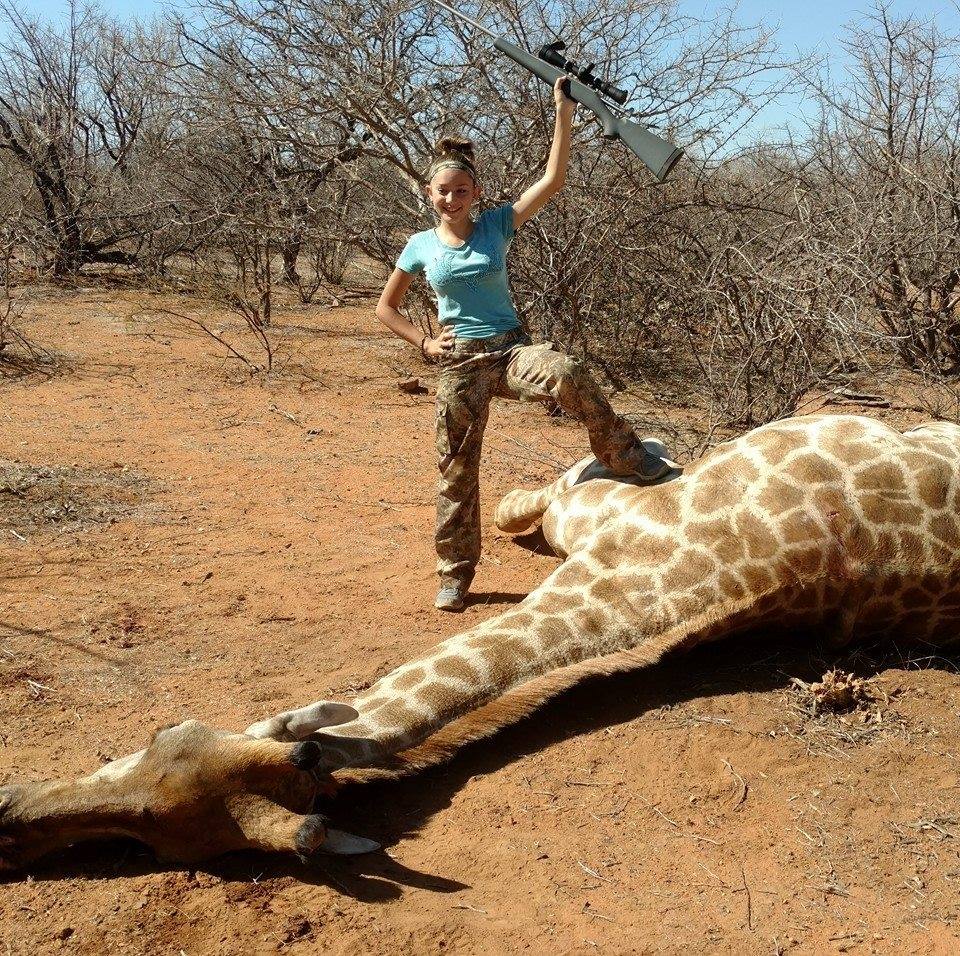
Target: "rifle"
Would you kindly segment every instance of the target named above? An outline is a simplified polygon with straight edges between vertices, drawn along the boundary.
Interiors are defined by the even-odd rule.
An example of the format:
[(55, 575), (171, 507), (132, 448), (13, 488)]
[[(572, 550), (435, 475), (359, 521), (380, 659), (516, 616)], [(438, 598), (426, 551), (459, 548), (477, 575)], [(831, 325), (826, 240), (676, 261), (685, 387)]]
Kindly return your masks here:
[(477, 21), (456, 10), (440, 0), (431, 1), (494, 39), (493, 46), (552, 87), (558, 78), (565, 77), (564, 94), (596, 115), (601, 124), (604, 138), (612, 140), (619, 140), (641, 160), (661, 182), (665, 180), (675, 163), (683, 154), (682, 150), (651, 132), (645, 127), (615, 115), (601, 97), (601, 93), (621, 106), (628, 98), (628, 93), (594, 76), (592, 64), (580, 69), (562, 55), (566, 45), (561, 41), (543, 45), (536, 56), (501, 38)]

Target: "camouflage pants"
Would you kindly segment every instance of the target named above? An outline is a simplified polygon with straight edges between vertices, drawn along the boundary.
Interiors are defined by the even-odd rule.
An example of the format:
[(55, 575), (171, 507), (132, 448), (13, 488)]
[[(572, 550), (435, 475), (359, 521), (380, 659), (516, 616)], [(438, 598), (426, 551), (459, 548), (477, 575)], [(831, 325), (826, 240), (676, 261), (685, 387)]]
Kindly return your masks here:
[(438, 386), (436, 437), (440, 474), (437, 510), (436, 546), (441, 584), (469, 587), (480, 555), (479, 469), (483, 434), (488, 418), (490, 401), (494, 396), (519, 400), (554, 402), (568, 415), (586, 424), (592, 451), (601, 462), (615, 472), (625, 474), (635, 473), (644, 449), (630, 425), (613, 411), (604, 395), (580, 362), (553, 349), (550, 342), (534, 345), (518, 330), (491, 339), (457, 341), (454, 351), (442, 359)]

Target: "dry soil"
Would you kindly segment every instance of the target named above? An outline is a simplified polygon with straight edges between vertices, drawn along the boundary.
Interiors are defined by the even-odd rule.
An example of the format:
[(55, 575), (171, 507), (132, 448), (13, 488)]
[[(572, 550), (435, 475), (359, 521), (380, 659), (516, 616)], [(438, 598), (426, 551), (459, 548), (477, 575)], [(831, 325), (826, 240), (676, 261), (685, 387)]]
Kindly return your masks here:
[[(698, 651), (653, 670), (578, 687), (521, 724), (464, 751), (450, 764), (405, 781), (348, 790), (329, 810), (340, 825), (384, 842), (385, 852), (364, 858), (299, 861), (250, 853), (218, 860), (200, 869), (162, 865), (134, 842), (73, 848), (0, 886), (0, 953), (501, 953), (509, 952), (954, 953), (960, 945), (960, 679), (953, 661), (900, 649), (881, 661), (860, 655), (839, 662), (870, 681), (871, 698), (848, 715), (816, 714), (805, 687), (838, 660), (811, 634), (785, 645), (779, 635), (759, 634)], [(515, 542), (488, 529), (473, 602), (460, 618), (434, 612), (432, 398), (397, 390), (406, 372), (431, 378), (406, 345), (383, 335), (366, 306), (288, 308), (277, 319), (285, 370), (265, 380), (248, 378), (220, 357), (215, 344), (144, 308), (195, 306), (121, 291), (83, 290), (36, 293), (23, 329), (60, 353), (60, 368), (0, 380), (0, 781), (79, 775), (142, 746), (155, 727), (192, 716), (231, 730), (285, 708), (323, 697), (343, 698), (446, 636), (506, 609), (539, 583), (558, 561), (534, 537)], [(551, 478), (587, 450), (582, 431), (535, 408), (502, 403), (490, 419), (483, 474), (485, 527), (500, 493)]]

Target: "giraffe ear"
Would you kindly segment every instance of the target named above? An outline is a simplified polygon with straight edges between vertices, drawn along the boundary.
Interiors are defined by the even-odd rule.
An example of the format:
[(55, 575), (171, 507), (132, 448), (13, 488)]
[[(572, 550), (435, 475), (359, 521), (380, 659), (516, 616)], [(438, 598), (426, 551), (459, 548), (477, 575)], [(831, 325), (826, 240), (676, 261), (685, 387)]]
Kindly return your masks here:
[(381, 848), (380, 844), (374, 841), (335, 829), (327, 829), (325, 838), (318, 848), (320, 851), (336, 855), (359, 855), (373, 852)]
[(295, 739), (299, 740), (326, 727), (341, 725), (357, 719), (359, 715), (358, 711), (352, 706), (335, 702), (320, 701), (295, 711), (290, 714), (286, 724), (286, 730)]
[(270, 738), (281, 741), (289, 741), (300, 740), (323, 728), (348, 723), (359, 718), (359, 712), (352, 706), (336, 702), (320, 701), (297, 710), (284, 712), (272, 718), (253, 724), (245, 730), (245, 734), (257, 738)]

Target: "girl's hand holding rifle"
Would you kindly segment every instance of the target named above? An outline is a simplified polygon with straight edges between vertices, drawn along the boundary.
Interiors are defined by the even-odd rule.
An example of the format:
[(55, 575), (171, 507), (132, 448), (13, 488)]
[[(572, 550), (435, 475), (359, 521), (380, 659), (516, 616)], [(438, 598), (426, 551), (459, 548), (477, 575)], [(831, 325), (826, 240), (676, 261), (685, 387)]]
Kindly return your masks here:
[(555, 83), (553, 88), (554, 98), (558, 116), (563, 119), (572, 121), (573, 116), (576, 110), (577, 103), (568, 96), (566, 91), (569, 87), (569, 79), (564, 77), (559, 77)]

